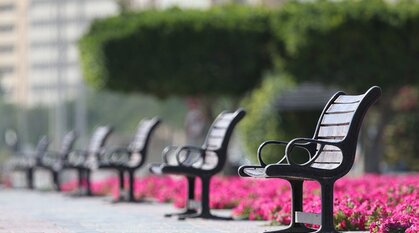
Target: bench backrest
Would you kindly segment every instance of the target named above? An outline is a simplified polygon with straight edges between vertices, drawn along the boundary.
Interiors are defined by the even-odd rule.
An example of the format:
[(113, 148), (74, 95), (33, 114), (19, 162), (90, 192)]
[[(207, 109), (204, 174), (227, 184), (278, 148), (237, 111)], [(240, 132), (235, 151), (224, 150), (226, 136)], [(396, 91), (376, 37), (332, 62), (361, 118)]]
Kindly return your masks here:
[(64, 157), (65, 157), (70, 153), (73, 148), (75, 142), (77, 138), (77, 135), (75, 131), (70, 131), (64, 135), (59, 151), (59, 155), (60, 154)]
[(371, 105), (376, 102), (381, 95), (381, 89), (375, 85), (362, 95), (347, 95), (343, 92), (336, 93), (329, 101), (324, 108), (320, 118), (313, 138), (326, 141), (338, 142), (339, 147), (331, 146), (325, 146), (322, 148), (318, 145), (316, 149), (319, 154), (317, 158), (311, 165), (312, 167), (331, 170), (338, 168), (338, 172), (347, 173), (351, 168), (353, 164), (355, 156), (358, 136), (362, 123), (364, 117)]
[(143, 155), (143, 157), (146, 153), (151, 135), (154, 130), (158, 125), (160, 123), (160, 119), (156, 117), (153, 117), (155, 118), (141, 120), (137, 128), (136, 134), (135, 134), (133, 139), (127, 148), (131, 153), (139, 153)]
[(227, 151), (229, 142), (233, 131), (236, 125), (245, 115), (245, 111), (243, 109), (239, 109), (234, 112), (223, 112), (219, 114), (212, 124), (208, 132), (202, 148), (206, 150), (207, 157), (211, 157), (214, 153), (217, 157), (216, 163), (212, 169), (215, 172), (217, 172), (223, 168), (227, 158)]
[(102, 151), (104, 144), (105, 146), (106, 141), (111, 133), (112, 133), (112, 127), (106, 126), (99, 126), (101, 127), (97, 127), (93, 134), (89, 143), (88, 148), (87, 150), (89, 154), (96, 154)]
[(48, 149), (50, 142), (47, 136), (43, 135), (38, 142), (35, 150), (35, 154), (34, 154), (37, 159), (38, 157), (38, 159), (42, 157)]

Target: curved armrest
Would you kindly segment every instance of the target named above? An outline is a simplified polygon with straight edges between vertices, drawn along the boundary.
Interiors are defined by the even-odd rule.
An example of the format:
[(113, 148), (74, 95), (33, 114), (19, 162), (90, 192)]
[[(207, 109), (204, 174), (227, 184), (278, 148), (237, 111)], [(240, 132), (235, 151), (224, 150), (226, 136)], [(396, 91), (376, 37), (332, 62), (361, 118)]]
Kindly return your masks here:
[[(258, 156), (258, 159), (261, 166), (264, 167), (267, 165), (263, 160), (262, 155), (262, 149), (267, 145), (274, 144), (287, 146), (290, 142), (284, 141), (280, 141), (270, 140), (262, 143), (259, 147), (257, 152)], [(292, 146), (300, 147), (306, 150), (311, 153), (311, 151), (309, 145), (311, 143), (296, 143)], [(289, 163), (288, 158), (287, 156), (283, 156), (277, 163), (281, 163), (285, 160), (288, 164)]]
[[(294, 165), (301, 166), (305, 166), (312, 163), (318, 156), (325, 146), (328, 145), (334, 146), (340, 148), (340, 143), (338, 142), (333, 142), (320, 140), (309, 138), (296, 138), (292, 140), (291, 140), (286, 147), (285, 152), (285, 156), (290, 165)], [(293, 161), (289, 159), (289, 156), (292, 150), (295, 146), (307, 145), (311, 145), (309, 144), (318, 144), (321, 146), (320, 148), (313, 157), (311, 157), (309, 161), (303, 164), (299, 164), (292, 162)], [(307, 146), (306, 150), (310, 152), (309, 148)]]
[[(286, 145), (289, 143), (285, 141), (280, 141), (268, 140), (270, 141), (266, 141), (259, 145), (257, 152), (258, 159), (261, 166), (264, 167), (267, 165), (263, 160), (262, 156), (262, 152), (263, 148), (267, 145), (273, 144)], [(283, 161), (285, 157), (283, 157), (279, 162), (279, 163)]]
[[(113, 162), (118, 162), (122, 163), (124, 162), (128, 162), (131, 151), (126, 148), (115, 148), (106, 155), (108, 155), (107, 158), (111, 160)], [(124, 156), (128, 156), (129, 157), (124, 157)]]
[(87, 158), (88, 154), (88, 152), (83, 150), (72, 150), (74, 151), (70, 152), (67, 158), (68, 162), (73, 163), (80, 163), (84, 162)]
[[(200, 147), (192, 146), (188, 145), (186, 146), (182, 146), (177, 148), (175, 153), (176, 155), (176, 159), (179, 165), (186, 165), (185, 162), (189, 160), (191, 152), (198, 152), (199, 155), (202, 160), (202, 164), (204, 164), (205, 160), (205, 150)], [(186, 158), (181, 161), (180, 155), (183, 153), (181, 152), (185, 152), (186, 154)], [(188, 162), (191, 164), (193, 164), (198, 161), (199, 158), (191, 161)]]
[(164, 163), (168, 164), (168, 156), (175, 151), (178, 147), (179, 146), (173, 145), (165, 147), (163, 151), (162, 152), (162, 158), (164, 162)]
[(60, 153), (56, 151), (52, 151), (48, 150), (50, 151), (46, 151), (41, 158), (41, 163), (45, 164), (49, 164), (57, 162), (59, 162), (63, 159), (63, 155)]

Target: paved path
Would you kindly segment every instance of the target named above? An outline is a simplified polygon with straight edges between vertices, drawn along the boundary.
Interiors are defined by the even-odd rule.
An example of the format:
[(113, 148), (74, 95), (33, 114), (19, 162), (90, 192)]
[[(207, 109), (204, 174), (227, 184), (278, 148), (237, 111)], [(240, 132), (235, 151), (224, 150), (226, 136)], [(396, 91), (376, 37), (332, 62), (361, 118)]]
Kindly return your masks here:
[[(107, 198), (76, 198), (57, 193), (35, 191), (0, 189), (0, 233), (122, 233), (224, 233), (228, 232), (235, 233), (253, 233), (276, 229), (279, 227), (266, 226), (267, 222), (259, 221), (213, 221), (194, 219), (179, 221), (175, 219), (162, 217), (164, 213), (176, 211), (171, 204), (145, 203), (137, 203), (131, 204), (127, 203), (111, 204)], [(227, 211), (220, 211), (225, 215)]]

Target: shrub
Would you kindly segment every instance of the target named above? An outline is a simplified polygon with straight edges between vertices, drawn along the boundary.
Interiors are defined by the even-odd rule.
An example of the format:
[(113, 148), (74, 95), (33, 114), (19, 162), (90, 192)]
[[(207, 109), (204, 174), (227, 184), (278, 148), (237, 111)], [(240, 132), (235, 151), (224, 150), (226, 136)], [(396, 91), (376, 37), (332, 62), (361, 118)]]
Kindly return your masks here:
[(209, 10), (189, 10), (172, 9), (161, 11), (152, 10), (126, 14), (101, 20), (95, 21), (86, 35), (81, 39), (80, 45), (83, 73), (88, 82), (97, 87), (102, 87), (127, 92), (139, 92), (148, 93), (162, 97), (170, 95), (205, 95), (209, 96), (226, 95), (237, 96), (253, 88), (259, 82), (262, 72), (270, 67), (270, 62), (268, 45), (271, 37), (269, 27), (269, 20), (270, 14), (267, 10), (233, 6), (222, 8), (216, 8)]

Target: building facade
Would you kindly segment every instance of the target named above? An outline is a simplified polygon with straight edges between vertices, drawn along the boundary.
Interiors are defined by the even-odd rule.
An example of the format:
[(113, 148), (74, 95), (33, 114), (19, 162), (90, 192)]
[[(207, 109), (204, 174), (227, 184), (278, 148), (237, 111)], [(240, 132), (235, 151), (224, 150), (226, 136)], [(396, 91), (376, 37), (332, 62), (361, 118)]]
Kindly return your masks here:
[(22, 102), (26, 97), (27, 92), (25, 83), (27, 82), (27, 32), (28, 34), (26, 14), (27, 6), (27, 1), (4, 0), (0, 0), (0, 68), (1, 90), (6, 101), (11, 102)]
[(118, 11), (117, 4), (112, 0), (0, 0), (0, 68), (1, 82), (5, 100), (28, 106), (40, 104), (49, 105), (74, 98), (78, 95), (78, 91), (82, 81), (78, 60), (77, 41), (93, 19), (114, 14)]

